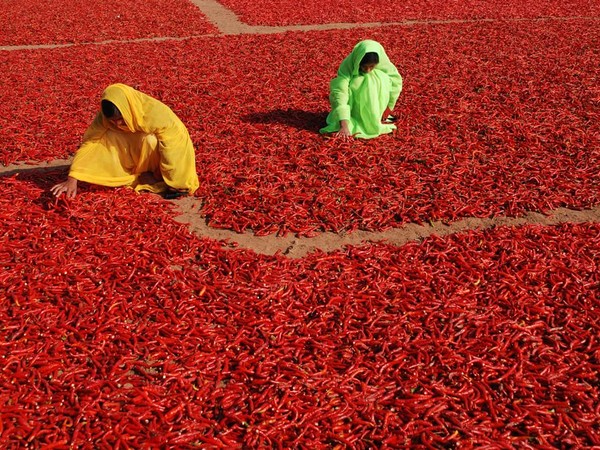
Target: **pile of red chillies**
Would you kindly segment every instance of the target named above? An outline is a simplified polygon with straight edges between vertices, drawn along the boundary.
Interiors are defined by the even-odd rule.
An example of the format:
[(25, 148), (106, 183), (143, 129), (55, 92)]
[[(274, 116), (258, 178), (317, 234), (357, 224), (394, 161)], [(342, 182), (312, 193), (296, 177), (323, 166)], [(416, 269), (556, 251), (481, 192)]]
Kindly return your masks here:
[(365, 245), (327, 254), (318, 251), (300, 260), (262, 256), (249, 251), (227, 249), (212, 240), (197, 238), (172, 219), (171, 203), (150, 195), (139, 195), (127, 189), (84, 189), (74, 201), (54, 200), (45, 188), (57, 180), (59, 172), (6, 178), (0, 218), (2, 224), (0, 310), (0, 400), (3, 447), (111, 448), (172, 446), (361, 448), (410, 446), (435, 447), (538, 447), (599, 445), (599, 387), (600, 227), (596, 224), (513, 227), (463, 233), (443, 238), (432, 237), (400, 248), (382, 244)]
[[(600, 225), (594, 223), (494, 228), (426, 239), (399, 248), (378, 242), (291, 260), (280, 255), (264, 256), (191, 234), (187, 227), (174, 221), (174, 204), (149, 194), (82, 185), (76, 199), (54, 199), (48, 189), (65, 177), (65, 169), (31, 170), (2, 175), (0, 214), (0, 448), (400, 448), (589, 448), (600, 446), (600, 320)], [(362, 12), (362, 21), (498, 17), (567, 16), (575, 3), (581, 19), (456, 23), (371, 30), (368, 37), (380, 41), (406, 80), (397, 110), (399, 133), (372, 141), (344, 144), (318, 135), (328, 110), (327, 87), (341, 60), (364, 34), (364, 29), (255, 36), (209, 36), (185, 40), (0, 52), (1, 83), (0, 154), (1, 163), (50, 161), (71, 156), (95, 113), (103, 86), (124, 82), (167, 102), (188, 126), (196, 147), (203, 215), (211, 226), (264, 234), (312, 236), (323, 231), (383, 230), (409, 223), (521, 214), (560, 207), (591, 208), (598, 204), (599, 113), (597, 49), (598, 26), (584, 17), (597, 15), (597, 5), (581, 0), (572, 3), (500, 4), (412, 5), (411, 16), (396, 4)], [(2, 45), (75, 42), (109, 39), (116, 23), (120, 39), (196, 35), (214, 31), (192, 6), (159, 0), (124, 10), (96, 2), (93, 11), (54, 1), (52, 12), (41, 6), (6, 5), (0, 15), (8, 32)], [(279, 8), (224, 0), (252, 24), (329, 23), (327, 5), (307, 10), (283, 2)], [(155, 10), (179, 15), (152, 23)], [(108, 26), (82, 29), (82, 17)], [(54, 14), (73, 18), (69, 23), (47, 19)], [(11, 19), (16, 13), (33, 21)]]
[(528, 0), (504, 2), (497, 1), (471, 0), (456, 2), (449, 2), (441, 0), (418, 0), (408, 3), (385, 3), (375, 0), (363, 0), (360, 4), (349, 0), (339, 0), (334, 3), (323, 3), (316, 0), (305, 0), (300, 3), (289, 0), (263, 0), (259, 2), (248, 0), (220, 0), (223, 4), (240, 16), (243, 22), (256, 25), (284, 26), (305, 24), (358, 23), (423, 22), (430, 21), (434, 23), (447, 21), (454, 22), (462, 20), (485, 20), (535, 19), (553, 17), (597, 17), (600, 13), (600, 6), (594, 0), (574, 0), (563, 2), (552, 0)]
[(37, 1), (33, 2), (5, 1), (0, 10), (0, 26), (4, 31), (0, 37), (0, 46), (84, 43), (162, 37), (184, 37), (202, 35), (216, 32), (216, 28), (205, 18), (197, 6), (188, 1), (176, 0), (129, 0), (125, 2), (113, 2), (109, 0), (97, 0), (93, 2), (66, 0), (54, 0), (50, 3)]

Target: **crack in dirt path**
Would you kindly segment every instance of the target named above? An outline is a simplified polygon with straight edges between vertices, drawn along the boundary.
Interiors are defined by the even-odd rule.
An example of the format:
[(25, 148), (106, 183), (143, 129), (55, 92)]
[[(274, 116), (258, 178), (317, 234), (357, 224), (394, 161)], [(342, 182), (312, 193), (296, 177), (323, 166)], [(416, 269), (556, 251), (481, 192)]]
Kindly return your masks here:
[(290, 258), (301, 258), (312, 252), (319, 250), (327, 253), (340, 250), (349, 245), (355, 246), (367, 243), (382, 242), (400, 247), (410, 242), (419, 241), (432, 235), (443, 236), (461, 232), (485, 229), (502, 226), (512, 226), (535, 225), (547, 226), (570, 223), (600, 222), (600, 207), (584, 210), (574, 210), (566, 208), (560, 208), (550, 211), (545, 214), (530, 212), (521, 217), (506, 217), (484, 218), (469, 217), (448, 224), (438, 221), (425, 225), (410, 223), (401, 227), (379, 232), (374, 232), (359, 230), (347, 234), (343, 233), (324, 232), (315, 237), (298, 237), (294, 235), (280, 236), (256, 236), (251, 233), (238, 233), (231, 230), (211, 228), (207, 225), (206, 220), (197, 220), (201, 210), (201, 201), (197, 198), (185, 198), (178, 201), (178, 210), (182, 213), (175, 220), (189, 225), (190, 231), (198, 236), (223, 241), (225, 245), (252, 250), (260, 254), (271, 255), (279, 253)]
[[(543, 214), (530, 211), (521, 217), (507, 217), (483, 218), (470, 217), (449, 223), (438, 221), (424, 225), (410, 223), (400, 227), (378, 232), (359, 230), (349, 233), (324, 232), (314, 237), (300, 237), (290, 234), (283, 236), (255, 236), (252, 232), (240, 233), (230, 230), (210, 227), (202, 213), (202, 199), (195, 197), (187, 197), (175, 201), (175, 221), (188, 225), (190, 232), (201, 238), (208, 238), (223, 242), (223, 246), (229, 248), (241, 248), (251, 250), (259, 254), (272, 255), (279, 253), (290, 258), (301, 258), (317, 250), (327, 253), (342, 250), (346, 246), (377, 242), (384, 242), (392, 245), (401, 246), (410, 242), (419, 241), (432, 235), (443, 236), (466, 231), (479, 230), (502, 226), (513, 226), (534, 225), (549, 226), (566, 223), (600, 222), (600, 206), (591, 209), (575, 210), (561, 207)], [(14, 164), (0, 168), (0, 176), (11, 176), (32, 171), (67, 170), (72, 159), (66, 159), (34, 164)]]

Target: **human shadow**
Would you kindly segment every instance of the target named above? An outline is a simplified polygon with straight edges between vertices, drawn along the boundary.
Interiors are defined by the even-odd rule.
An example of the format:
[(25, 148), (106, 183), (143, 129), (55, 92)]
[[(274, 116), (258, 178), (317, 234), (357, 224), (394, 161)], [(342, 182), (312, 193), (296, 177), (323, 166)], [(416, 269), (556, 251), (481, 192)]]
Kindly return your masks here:
[(16, 175), (21, 180), (31, 182), (42, 188), (46, 187), (48, 183), (53, 182), (55, 178), (67, 176), (70, 165), (70, 161), (60, 161), (51, 165), (41, 166), (31, 166), (24, 164), (19, 166), (15, 165), (8, 169), (0, 170), (0, 179), (12, 177)]
[[(50, 191), (51, 187), (60, 182), (64, 181), (69, 173), (70, 161), (60, 161), (46, 166), (29, 166), (25, 165), (19, 166), (14, 166), (9, 169), (0, 171), (0, 182), (6, 183), (8, 178), (14, 178), (20, 182), (34, 186), (42, 191), (38, 194), (32, 196), (32, 203), (41, 205), (46, 209), (50, 209), (57, 204), (57, 199)], [(111, 189), (99, 186), (95, 186), (81, 181), (78, 184), (78, 192), (84, 192), (93, 189)], [(62, 200), (66, 196), (61, 196)]]
[(317, 133), (326, 123), (327, 112), (319, 112), (294, 109), (277, 109), (269, 111), (252, 113), (242, 116), (242, 120), (249, 123), (276, 124), (281, 124), (293, 127), (302, 130), (311, 131)]

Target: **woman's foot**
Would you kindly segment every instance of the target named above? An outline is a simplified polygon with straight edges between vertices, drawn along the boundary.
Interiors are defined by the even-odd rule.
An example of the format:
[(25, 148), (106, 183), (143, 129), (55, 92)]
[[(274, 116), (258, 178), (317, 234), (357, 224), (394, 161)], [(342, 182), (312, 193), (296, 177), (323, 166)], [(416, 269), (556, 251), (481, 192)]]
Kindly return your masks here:
[(169, 190), (163, 193), (163, 198), (168, 199), (176, 199), (187, 195), (187, 191), (183, 191)]

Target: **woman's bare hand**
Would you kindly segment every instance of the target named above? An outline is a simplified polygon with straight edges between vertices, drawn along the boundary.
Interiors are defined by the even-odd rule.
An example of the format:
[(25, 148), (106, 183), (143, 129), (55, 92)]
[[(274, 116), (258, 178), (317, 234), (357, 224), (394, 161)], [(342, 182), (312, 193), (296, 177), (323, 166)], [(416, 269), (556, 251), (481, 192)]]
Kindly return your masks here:
[(51, 188), (51, 192), (58, 198), (64, 192), (67, 198), (72, 198), (76, 196), (77, 190), (77, 180), (69, 176), (66, 181), (61, 183), (57, 184)]
[(341, 120), (340, 123), (340, 129), (336, 134), (335, 132), (334, 136), (339, 137), (344, 140), (348, 140), (352, 138), (353, 136), (350, 131), (349, 127), (348, 122), (347, 120)]

